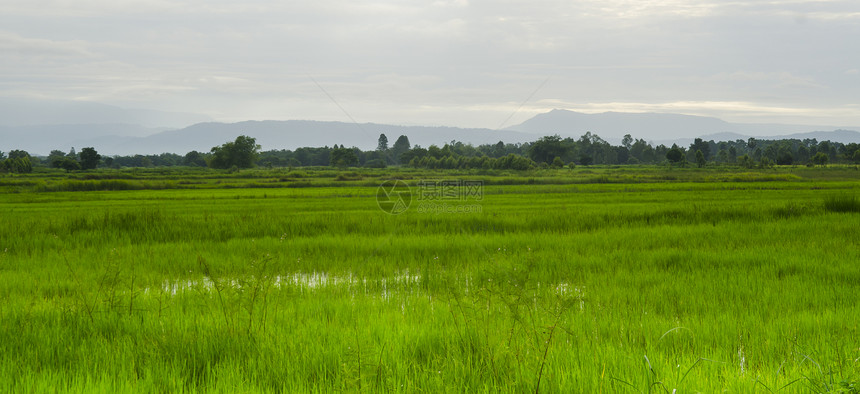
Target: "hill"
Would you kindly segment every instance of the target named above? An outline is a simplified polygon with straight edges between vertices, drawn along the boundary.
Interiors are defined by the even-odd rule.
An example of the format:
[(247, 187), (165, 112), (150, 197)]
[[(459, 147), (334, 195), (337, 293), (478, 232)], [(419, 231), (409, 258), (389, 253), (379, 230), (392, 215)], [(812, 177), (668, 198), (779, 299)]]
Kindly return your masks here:
[[(717, 118), (676, 114), (607, 112), (596, 114), (589, 114), (557, 109), (546, 113), (537, 115), (521, 124), (507, 128), (510, 130), (539, 135), (558, 134), (564, 137), (576, 138), (589, 131), (613, 143), (619, 143), (625, 134), (657, 143), (672, 143), (687, 144), (695, 138), (700, 137), (707, 140), (725, 140), (746, 139), (750, 137), (766, 139), (797, 138), (814, 138), (844, 143), (855, 142), (860, 136), (858, 132), (846, 130), (838, 130), (838, 126), (731, 123)], [(828, 132), (816, 130), (837, 130)]]

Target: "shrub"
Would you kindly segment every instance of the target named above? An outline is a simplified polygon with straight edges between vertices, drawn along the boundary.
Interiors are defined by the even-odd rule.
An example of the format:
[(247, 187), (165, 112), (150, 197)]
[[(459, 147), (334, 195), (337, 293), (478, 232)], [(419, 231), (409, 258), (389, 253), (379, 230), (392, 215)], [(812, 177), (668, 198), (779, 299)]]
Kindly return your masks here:
[(824, 209), (829, 212), (860, 212), (860, 200), (857, 199), (855, 195), (835, 195), (827, 197), (824, 201)]

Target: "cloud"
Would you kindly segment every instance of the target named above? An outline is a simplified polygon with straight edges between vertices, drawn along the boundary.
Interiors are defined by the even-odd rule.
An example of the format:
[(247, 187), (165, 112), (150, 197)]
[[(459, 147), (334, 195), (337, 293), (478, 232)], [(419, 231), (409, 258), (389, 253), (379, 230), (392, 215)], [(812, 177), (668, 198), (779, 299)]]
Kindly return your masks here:
[(71, 57), (90, 57), (95, 56), (87, 48), (86, 43), (79, 40), (63, 41), (33, 38), (26, 38), (11, 32), (0, 31), (0, 52), (4, 52), (4, 56), (14, 56), (20, 59), (70, 58)]
[(255, 0), (240, 2), (221, 0), (53, 0), (36, 2), (9, 0), (0, 3), (0, 49), (4, 54), (0, 85), (5, 94), (84, 99), (172, 110), (203, 111), (222, 119), (304, 117), (342, 116), (307, 77), (311, 75), (360, 121), (426, 122), (454, 125), (496, 127), (548, 77), (552, 77), (510, 121), (565, 104), (580, 110), (685, 111), (715, 115), (779, 118), (809, 112), (807, 116), (847, 117), (845, 112), (827, 110), (853, 104), (859, 84), (855, 68), (860, 61), (860, 24), (856, 23), (860, 5), (852, 1), (585, 0), (569, 2), (550, 0), (374, 0), (370, 1), (324, 0), (310, 2)]

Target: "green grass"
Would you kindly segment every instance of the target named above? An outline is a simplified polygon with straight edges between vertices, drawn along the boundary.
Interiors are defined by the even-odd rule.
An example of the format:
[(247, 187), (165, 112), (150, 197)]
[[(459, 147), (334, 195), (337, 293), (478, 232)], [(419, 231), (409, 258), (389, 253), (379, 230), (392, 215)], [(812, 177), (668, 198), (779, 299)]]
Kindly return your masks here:
[[(755, 172), (645, 167), (562, 170), (531, 173), (426, 172), (394, 169), (340, 173), (323, 168), (290, 175), (308, 187), (256, 187), (275, 175), (261, 170), (240, 176), (209, 172), (130, 174), (128, 190), (52, 191), (89, 189), (88, 184), (116, 179), (70, 179), (55, 173), (0, 179), (7, 192), (0, 199), (0, 391), (221, 392), (673, 392), (854, 392), (860, 379), (860, 247), (860, 215), (847, 202), (859, 189), (854, 168), (784, 169)], [(387, 215), (376, 206), (376, 183), (398, 177), (414, 185), (420, 178), (485, 180), (480, 212), (465, 214), (419, 213), (414, 206), (401, 215)]]
[(855, 213), (860, 212), (860, 200), (858, 200), (856, 196), (844, 194), (842, 195), (834, 195), (826, 197), (824, 203), (824, 208), (829, 212), (842, 212)]

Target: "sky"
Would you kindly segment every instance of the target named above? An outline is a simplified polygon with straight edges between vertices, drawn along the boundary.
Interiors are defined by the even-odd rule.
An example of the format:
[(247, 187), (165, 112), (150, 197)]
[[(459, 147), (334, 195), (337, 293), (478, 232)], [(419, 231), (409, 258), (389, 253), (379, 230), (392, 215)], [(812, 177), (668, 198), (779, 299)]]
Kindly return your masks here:
[(0, 97), (90, 101), (126, 107), (200, 113), (221, 121), (305, 119), (414, 125), (503, 128), (556, 108), (585, 112), (658, 112), (713, 116), (735, 122), (859, 126), (860, 118), (860, 2), (833, 0), (716, 1), (706, 0), (429, 0), (369, 1), (341, 0), (288, 1), (158, 0), (2, 0), (0, 8)]

